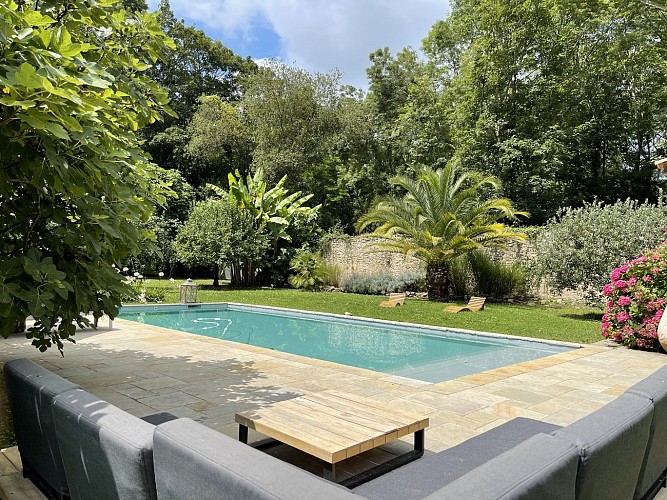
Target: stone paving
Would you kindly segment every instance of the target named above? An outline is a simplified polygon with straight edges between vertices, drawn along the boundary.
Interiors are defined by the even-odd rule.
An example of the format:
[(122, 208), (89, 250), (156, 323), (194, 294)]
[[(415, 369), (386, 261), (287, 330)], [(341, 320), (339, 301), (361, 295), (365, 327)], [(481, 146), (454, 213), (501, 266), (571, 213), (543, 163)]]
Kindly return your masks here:
[[(386, 403), (388, 408), (403, 409), (430, 417), (430, 426), (426, 431), (426, 453), (441, 451), (518, 416), (523, 416), (561, 425), (570, 424), (614, 399), (632, 385), (667, 363), (667, 356), (630, 350), (610, 345), (598, 344), (449, 381), (433, 384), (241, 344), (189, 334), (118, 319), (112, 331), (102, 327), (98, 331), (78, 332), (76, 345), (66, 344), (64, 358), (55, 349), (41, 354), (22, 336), (16, 335), (0, 342), (0, 363), (22, 357), (30, 358), (103, 399), (137, 416), (166, 411), (180, 417), (188, 417), (235, 438), (239, 430), (233, 419), (236, 412), (260, 407), (309, 392), (331, 389), (352, 393)], [(366, 453), (340, 464), (338, 480), (406, 450), (412, 444), (407, 440)], [(317, 472), (321, 465), (293, 452), (287, 459), (300, 466)], [(262, 436), (250, 434), (251, 440)]]

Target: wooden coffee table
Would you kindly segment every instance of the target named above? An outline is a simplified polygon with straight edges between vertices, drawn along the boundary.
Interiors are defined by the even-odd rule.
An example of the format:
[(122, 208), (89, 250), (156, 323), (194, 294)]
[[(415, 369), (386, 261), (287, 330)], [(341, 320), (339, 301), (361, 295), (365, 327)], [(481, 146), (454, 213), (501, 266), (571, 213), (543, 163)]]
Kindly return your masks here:
[(414, 450), (404, 454), (340, 483), (350, 489), (422, 456), (424, 451), (424, 430), (429, 424), (429, 419), (402, 411), (392, 410), (390, 404), (382, 404), (358, 396), (331, 391), (326, 391), (302, 396), (273, 404), (264, 408), (236, 413), (235, 420), (239, 425), (239, 440), (247, 444), (249, 428), (300, 450), (324, 461), (324, 478), (334, 481), (336, 463), (407, 435), (414, 434)]

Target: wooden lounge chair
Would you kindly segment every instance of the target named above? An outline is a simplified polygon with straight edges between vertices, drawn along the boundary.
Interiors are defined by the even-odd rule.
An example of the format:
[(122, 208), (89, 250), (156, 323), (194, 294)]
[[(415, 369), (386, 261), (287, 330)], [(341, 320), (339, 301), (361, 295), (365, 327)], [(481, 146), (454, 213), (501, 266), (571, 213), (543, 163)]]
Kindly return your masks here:
[(484, 297), (478, 297), (472, 296), (467, 305), (462, 307), (456, 306), (449, 306), (445, 308), (445, 311), (454, 313), (464, 311), (476, 311), (483, 310), (486, 298)]
[(389, 300), (381, 302), (379, 305), (381, 307), (392, 307), (399, 306), (403, 305), (406, 297), (406, 293), (389, 293)]

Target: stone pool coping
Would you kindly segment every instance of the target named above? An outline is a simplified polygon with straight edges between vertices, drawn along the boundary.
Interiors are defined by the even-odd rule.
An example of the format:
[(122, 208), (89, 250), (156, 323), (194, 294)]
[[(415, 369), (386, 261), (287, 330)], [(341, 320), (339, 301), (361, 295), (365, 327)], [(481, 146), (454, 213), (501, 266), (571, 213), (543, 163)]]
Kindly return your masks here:
[[(271, 350), (117, 319), (113, 331), (106, 328), (77, 332), (75, 346), (66, 342), (64, 358), (55, 350), (41, 354), (22, 335), (14, 335), (0, 342), (0, 363), (25, 356), (81, 386), (88, 391), (137, 416), (166, 411), (182, 417), (189, 417), (219, 431), (235, 437), (238, 430), (233, 418), (236, 412), (260, 407), (309, 392), (334, 389), (389, 403), (393, 407), (428, 416), (432, 424), (426, 431), (426, 453), (441, 451), (518, 416), (528, 417), (561, 425), (568, 425), (614, 399), (635, 383), (667, 363), (667, 355), (635, 351), (609, 344), (596, 344), (538, 359), (438, 383), (429, 383)], [(409, 442), (400, 443), (365, 454), (341, 464), (338, 480), (401, 452)], [(318, 465), (298, 456), (293, 461), (304, 468), (318, 470)]]

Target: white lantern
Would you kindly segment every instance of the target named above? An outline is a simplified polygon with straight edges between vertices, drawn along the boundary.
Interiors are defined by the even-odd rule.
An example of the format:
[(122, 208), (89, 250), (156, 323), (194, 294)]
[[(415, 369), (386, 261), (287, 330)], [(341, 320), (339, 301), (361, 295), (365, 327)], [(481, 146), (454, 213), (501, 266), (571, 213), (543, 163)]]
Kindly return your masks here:
[(197, 295), (198, 285), (189, 278), (179, 286), (180, 292), (180, 303), (197, 303)]

